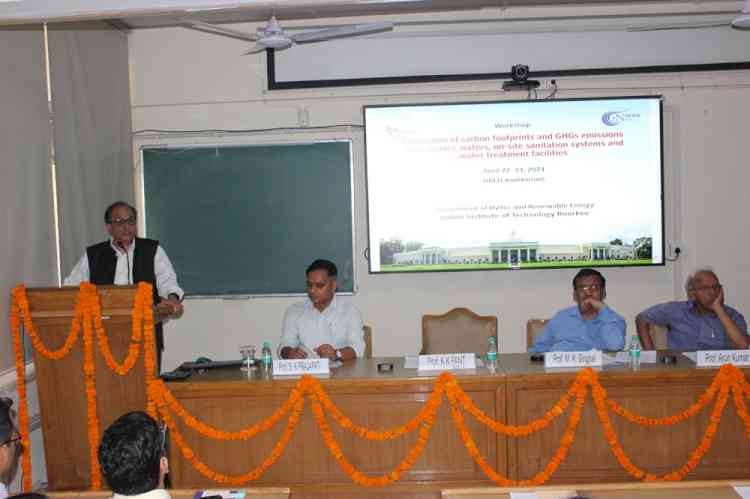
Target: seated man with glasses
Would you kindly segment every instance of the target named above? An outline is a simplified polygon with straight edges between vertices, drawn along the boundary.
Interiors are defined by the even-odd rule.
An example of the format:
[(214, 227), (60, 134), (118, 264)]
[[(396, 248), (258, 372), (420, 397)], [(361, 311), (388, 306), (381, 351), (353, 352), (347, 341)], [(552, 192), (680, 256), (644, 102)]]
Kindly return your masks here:
[[(83, 281), (89, 281), (94, 284), (130, 285), (143, 281), (153, 284), (154, 302), (157, 306), (157, 311), (161, 318), (172, 316), (179, 317), (183, 312), (182, 300), (184, 293), (178, 284), (176, 274), (170, 261), (158, 241), (136, 237), (137, 229), (137, 213), (135, 208), (122, 201), (117, 201), (107, 208), (104, 215), (105, 227), (110, 236), (109, 240), (88, 247), (83, 255), (64, 282), (64, 286), (76, 286)], [(156, 338), (159, 367), (164, 344), (162, 326), (158, 324), (156, 330)]]
[(624, 349), (626, 325), (625, 319), (609, 307), (604, 301), (606, 297), (605, 279), (602, 274), (593, 269), (581, 269), (573, 279), (573, 297), (577, 305), (563, 309), (550, 320), (542, 333), (528, 351), (538, 353), (553, 351), (585, 351), (593, 349), (608, 351), (620, 350)]
[(738, 311), (724, 304), (724, 291), (715, 273), (711, 269), (705, 268), (692, 273), (686, 280), (687, 301), (675, 301), (652, 306), (636, 316), (636, 327), (644, 349), (653, 350), (654, 346), (650, 330), (650, 324), (668, 327), (667, 344), (669, 349), (686, 351), (734, 349), (747, 349), (750, 342), (745, 319)]
[(164, 479), (169, 470), (166, 448), (166, 429), (143, 411), (135, 411), (126, 414), (114, 421), (104, 432), (98, 450), (98, 458), (103, 476), (113, 492), (113, 499), (121, 499), (125, 496), (141, 499), (170, 499), (170, 495), (164, 488)]
[(4, 499), (8, 497), (8, 486), (12, 478), (15, 474), (16, 468), (22, 449), (21, 438), (13, 422), (11, 411), (12, 400), (8, 398), (0, 398), (0, 499)]

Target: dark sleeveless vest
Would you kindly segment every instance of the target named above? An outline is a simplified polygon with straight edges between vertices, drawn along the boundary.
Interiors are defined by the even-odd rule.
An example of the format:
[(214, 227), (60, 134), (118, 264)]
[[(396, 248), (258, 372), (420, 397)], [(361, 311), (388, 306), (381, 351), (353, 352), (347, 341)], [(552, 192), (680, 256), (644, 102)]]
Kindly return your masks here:
[[(158, 294), (155, 275), (154, 258), (159, 244), (156, 240), (135, 238), (135, 247), (132, 261), (130, 265), (132, 269), (133, 283), (146, 282), (152, 284), (154, 304), (158, 303), (161, 299)], [(89, 267), (89, 279), (92, 284), (101, 285), (110, 285), (114, 283), (117, 259), (115, 251), (111, 246), (110, 241), (105, 241), (86, 248)], [(162, 324), (157, 324), (155, 328), (157, 352), (161, 352), (164, 348)]]

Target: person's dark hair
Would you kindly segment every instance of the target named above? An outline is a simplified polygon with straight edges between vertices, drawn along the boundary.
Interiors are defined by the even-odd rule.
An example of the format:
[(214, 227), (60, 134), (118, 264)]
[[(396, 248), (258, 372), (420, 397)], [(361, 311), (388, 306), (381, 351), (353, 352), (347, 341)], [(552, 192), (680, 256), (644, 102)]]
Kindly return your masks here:
[(578, 279), (590, 276), (597, 276), (600, 281), (603, 290), (606, 286), (606, 281), (604, 277), (601, 273), (594, 269), (589, 268), (585, 268), (580, 270), (573, 279), (573, 288), (576, 289), (576, 283)]
[(121, 416), (105, 430), (98, 451), (98, 457), (103, 475), (114, 493), (125, 495), (138, 495), (159, 487), (160, 469), (160, 462), (165, 444), (165, 436), (156, 421), (143, 411), (134, 411)]
[(116, 208), (122, 206), (129, 208), (133, 216), (133, 217), (137, 218), (137, 210), (132, 206), (128, 203), (123, 201), (117, 201), (108, 206), (105, 211), (104, 218), (105, 224), (110, 224), (112, 221), (112, 211)]
[(337, 269), (336, 265), (332, 262), (328, 260), (322, 259), (317, 259), (310, 264), (306, 270), (306, 274), (310, 273), (317, 270), (325, 270), (330, 277), (337, 277)]
[(28, 492), (26, 493), (21, 493), (14, 495), (8, 497), (8, 499), (49, 499), (45, 494), (34, 492)]
[(12, 399), (3, 397), (4, 398), (0, 398), (0, 443), (6, 442), (13, 435), (14, 429), (11, 407), (13, 403)]

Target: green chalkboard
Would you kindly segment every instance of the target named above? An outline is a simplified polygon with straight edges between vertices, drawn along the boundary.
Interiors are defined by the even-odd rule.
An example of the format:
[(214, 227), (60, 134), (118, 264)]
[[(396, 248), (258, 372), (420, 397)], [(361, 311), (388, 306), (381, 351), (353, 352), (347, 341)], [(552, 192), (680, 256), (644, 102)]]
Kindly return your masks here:
[(339, 268), (338, 291), (352, 292), (354, 288), (353, 263), (351, 144), (347, 140), (302, 144), (174, 148), (142, 147), (142, 165), (147, 237), (159, 240), (175, 267), (180, 284), (188, 295), (260, 295), (306, 293), (305, 269), (316, 257), (333, 260)]

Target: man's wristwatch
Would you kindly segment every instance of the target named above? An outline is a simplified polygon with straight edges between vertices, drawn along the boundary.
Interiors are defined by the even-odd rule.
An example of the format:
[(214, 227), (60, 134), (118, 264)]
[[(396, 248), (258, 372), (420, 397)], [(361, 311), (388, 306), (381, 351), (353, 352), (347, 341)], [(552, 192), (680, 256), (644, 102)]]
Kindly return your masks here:
[(336, 349), (335, 352), (336, 360), (342, 360), (343, 356), (341, 351), (340, 349)]

